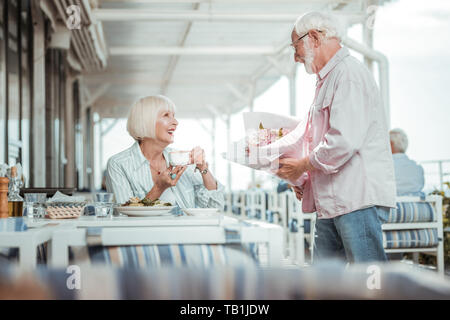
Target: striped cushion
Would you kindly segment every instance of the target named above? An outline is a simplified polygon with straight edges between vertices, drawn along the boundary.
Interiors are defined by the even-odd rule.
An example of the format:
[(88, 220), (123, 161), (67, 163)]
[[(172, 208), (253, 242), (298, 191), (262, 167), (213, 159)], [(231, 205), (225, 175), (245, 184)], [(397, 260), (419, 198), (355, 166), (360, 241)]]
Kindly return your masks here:
[(433, 208), (429, 202), (397, 202), (397, 208), (390, 211), (388, 223), (395, 223), (418, 222), (431, 222), (435, 221), (436, 217), (435, 212)]
[(438, 244), (438, 236), (437, 229), (420, 229), (416, 230), (387, 231), (383, 231), (383, 244), (385, 249), (406, 248), (436, 247)]
[(154, 268), (171, 266), (180, 267), (204, 267), (232, 265), (236, 266), (251, 265), (257, 265), (257, 248), (255, 244), (228, 244), (226, 245), (147, 245), (125, 246), (96, 246), (71, 248), (71, 264), (79, 264), (89, 262), (93, 264), (104, 264), (113, 265), (117, 267), (132, 268)]

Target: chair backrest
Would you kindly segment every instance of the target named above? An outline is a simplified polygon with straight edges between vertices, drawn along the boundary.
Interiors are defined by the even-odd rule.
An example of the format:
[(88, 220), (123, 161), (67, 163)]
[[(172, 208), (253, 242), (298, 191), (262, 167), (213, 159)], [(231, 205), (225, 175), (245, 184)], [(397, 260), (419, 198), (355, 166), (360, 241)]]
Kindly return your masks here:
[(227, 213), (232, 213), (232, 209), (233, 203), (234, 193), (232, 192), (225, 194), (225, 207), (224, 211)]
[(438, 196), (429, 196), (424, 199), (417, 197), (396, 197), (396, 208), (391, 210), (387, 224), (388, 223), (405, 223), (428, 222), (437, 222), (443, 218), (438, 216), (442, 214), (442, 197)]
[(268, 193), (268, 199), (267, 204), (268, 210), (274, 211), (278, 210), (279, 206), (279, 200), (278, 193), (275, 191), (271, 191), (269, 192)]
[(245, 203), (246, 201), (245, 196), (245, 192), (243, 191), (232, 191), (230, 197), (231, 205), (231, 209), (226, 212), (232, 213), (236, 215), (243, 215), (245, 211)]
[(254, 191), (254, 201), (253, 206), (254, 204), (254, 210), (255, 214), (259, 219), (266, 220), (267, 201), (266, 196), (266, 191), (262, 189), (259, 189)]
[(297, 199), (293, 192), (286, 192), (287, 208), (287, 216), (288, 224), (292, 225), (293, 221), (299, 227), (303, 227), (303, 214), (301, 206), (301, 202)]

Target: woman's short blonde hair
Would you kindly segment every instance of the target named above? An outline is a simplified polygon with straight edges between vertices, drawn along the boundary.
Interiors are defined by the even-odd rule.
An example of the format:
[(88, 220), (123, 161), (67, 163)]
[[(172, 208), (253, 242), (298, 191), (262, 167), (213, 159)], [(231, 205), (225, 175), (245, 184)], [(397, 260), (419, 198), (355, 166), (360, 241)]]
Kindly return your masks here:
[(175, 112), (175, 104), (168, 98), (162, 95), (155, 95), (153, 96), (149, 96), (142, 98), (135, 102), (130, 111), (127, 122), (127, 130), (132, 137), (137, 141), (141, 141), (145, 138), (156, 138), (155, 128), (158, 115), (161, 110)]

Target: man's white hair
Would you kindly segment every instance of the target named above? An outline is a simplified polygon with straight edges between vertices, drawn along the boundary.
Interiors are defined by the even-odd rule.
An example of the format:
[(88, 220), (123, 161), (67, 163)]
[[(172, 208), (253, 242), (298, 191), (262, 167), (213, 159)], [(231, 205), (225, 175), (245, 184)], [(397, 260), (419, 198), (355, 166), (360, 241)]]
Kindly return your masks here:
[(296, 21), (294, 27), (297, 35), (302, 36), (311, 30), (320, 30), (326, 39), (335, 38), (342, 40), (344, 30), (342, 21), (336, 16), (330, 13), (314, 12), (309, 12), (299, 17)]
[(399, 128), (395, 128), (395, 129), (390, 130), (389, 135), (390, 133), (390, 141), (392, 142), (394, 147), (397, 152), (404, 153), (406, 152), (408, 145), (408, 139), (406, 134), (403, 130)]

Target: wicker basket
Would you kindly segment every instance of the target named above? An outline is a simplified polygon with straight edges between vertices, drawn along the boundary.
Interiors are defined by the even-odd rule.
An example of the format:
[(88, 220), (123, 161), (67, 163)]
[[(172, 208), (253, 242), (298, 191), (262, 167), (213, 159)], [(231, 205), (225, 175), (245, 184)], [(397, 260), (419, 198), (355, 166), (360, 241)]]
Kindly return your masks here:
[(45, 204), (46, 209), (46, 217), (50, 219), (70, 219), (77, 218), (81, 216), (86, 205), (85, 202), (54, 202)]

